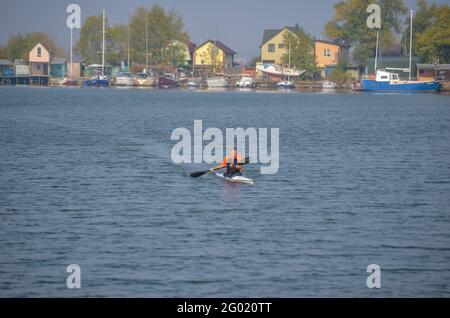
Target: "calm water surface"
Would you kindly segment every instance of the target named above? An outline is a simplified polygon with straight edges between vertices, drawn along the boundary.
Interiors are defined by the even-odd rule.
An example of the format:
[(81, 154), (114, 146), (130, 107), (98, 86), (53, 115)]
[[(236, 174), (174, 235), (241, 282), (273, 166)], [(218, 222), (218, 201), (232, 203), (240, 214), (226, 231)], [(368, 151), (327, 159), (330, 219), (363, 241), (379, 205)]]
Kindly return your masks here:
[[(0, 297), (21, 296), (228, 297), (393, 296), (450, 296), (450, 96), (430, 94), (352, 94), (228, 92), (0, 87)], [(257, 165), (248, 166), (245, 173), (256, 180), (255, 186), (241, 186), (226, 184), (210, 175), (194, 180), (187, 175), (208, 165), (174, 165), (170, 158), (172, 130), (178, 127), (193, 129), (194, 119), (203, 119), (203, 127), (280, 127), (280, 169), (277, 175), (261, 175)], [(382, 268), (382, 289), (370, 291), (366, 286), (366, 267), (374, 262)], [(66, 286), (66, 266), (73, 263), (81, 265), (82, 289), (69, 291)]]

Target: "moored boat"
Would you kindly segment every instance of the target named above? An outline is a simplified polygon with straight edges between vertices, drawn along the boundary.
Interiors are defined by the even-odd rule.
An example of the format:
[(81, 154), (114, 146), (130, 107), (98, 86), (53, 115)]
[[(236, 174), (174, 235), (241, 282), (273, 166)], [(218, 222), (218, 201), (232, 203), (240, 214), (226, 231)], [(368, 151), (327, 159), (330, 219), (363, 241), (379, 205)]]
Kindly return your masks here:
[(129, 72), (119, 72), (116, 77), (115, 80), (115, 85), (118, 86), (133, 86), (134, 84), (134, 80), (133, 75)]
[(176, 88), (180, 86), (174, 77), (167, 74), (166, 74), (158, 77), (158, 87), (161, 88), (165, 89), (172, 88)]
[(215, 76), (217, 77), (212, 77), (207, 79), (207, 86), (210, 88), (219, 88), (228, 87), (229, 85), (229, 84), (226, 78), (222, 76)]

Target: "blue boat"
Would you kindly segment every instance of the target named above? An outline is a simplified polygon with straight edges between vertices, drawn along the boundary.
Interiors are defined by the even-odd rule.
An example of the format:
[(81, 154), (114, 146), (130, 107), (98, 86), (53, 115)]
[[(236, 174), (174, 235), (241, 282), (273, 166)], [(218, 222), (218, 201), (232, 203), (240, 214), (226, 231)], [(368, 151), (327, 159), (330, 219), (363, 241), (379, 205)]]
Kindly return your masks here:
[(376, 74), (376, 79), (368, 79), (362, 80), (361, 85), (363, 91), (370, 91), (393, 92), (391, 91), (400, 92), (436, 92), (440, 91), (441, 83), (437, 81), (411, 81), (401, 80), (398, 74), (385, 71), (378, 70)]
[(386, 71), (386, 70), (378, 70), (378, 58), (379, 36), (380, 30), (377, 31), (377, 37), (375, 59), (375, 65), (376, 75), (375, 79), (363, 79), (361, 83), (361, 87), (363, 91), (399, 92), (439, 92), (441, 88), (441, 83), (437, 81), (413, 81), (411, 76), (412, 74), (412, 51), (413, 29), (413, 11), (411, 11), (410, 18), (411, 29), (410, 34), (410, 45), (409, 64), (409, 68), (405, 69), (388, 68), (387, 70), (399, 70), (409, 72), (409, 80), (401, 80), (398, 74)]

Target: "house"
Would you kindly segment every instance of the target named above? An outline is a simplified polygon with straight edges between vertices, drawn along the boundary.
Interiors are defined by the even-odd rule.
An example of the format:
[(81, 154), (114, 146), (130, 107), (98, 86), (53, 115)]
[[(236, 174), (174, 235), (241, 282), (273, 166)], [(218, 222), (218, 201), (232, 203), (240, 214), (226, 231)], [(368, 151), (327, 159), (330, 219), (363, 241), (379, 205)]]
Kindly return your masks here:
[(67, 63), (66, 59), (62, 58), (55, 57), (51, 60), (50, 65), (50, 76), (53, 78), (65, 78), (67, 75)]
[(0, 85), (8, 85), (15, 84), (15, 70), (14, 65), (11, 61), (3, 59), (0, 59)]
[(2, 59), (0, 59), (0, 77), (11, 77), (15, 76), (15, 72), (14, 63), (8, 60)]
[(74, 60), (72, 64), (69, 60), (69, 62), (67, 62), (67, 78), (74, 79), (78, 79), (83, 76), (82, 75), (84, 70), (84, 65), (82, 62), (75, 60)]
[(182, 65), (190, 65), (192, 64), (193, 56), (194, 53), (196, 48), (196, 44), (191, 42), (187, 43), (187, 44), (183, 42), (176, 40), (172, 40), (169, 44), (167, 48), (169, 50), (173, 47), (178, 47), (182, 50), (183, 54), (183, 60)]
[(321, 40), (315, 39), (315, 51), (316, 61), (317, 67), (321, 68), (325, 68), (329, 66), (337, 65), (341, 61), (347, 61), (348, 63), (349, 57), (349, 46), (345, 46), (331, 41)]
[(417, 79), (420, 81), (432, 81), (437, 80), (446, 81), (450, 81), (450, 64), (417, 64)]
[(282, 64), (282, 57), (288, 52), (285, 45), (284, 36), (286, 32), (290, 32), (295, 33), (297, 29), (293, 27), (285, 27), (281, 29), (268, 29), (264, 30), (262, 42), (260, 46), (261, 54), (261, 64)]
[(29, 53), (30, 76), (32, 84), (43, 85), (48, 85), (48, 78), (50, 74), (49, 66), (51, 58), (50, 51), (47, 47), (40, 43), (38, 43)]
[(15, 71), (17, 82), (17, 84), (22, 85), (29, 85), (30, 81), (30, 70), (29, 65), (26, 64), (23, 60), (19, 59), (15, 59), (14, 61)]
[(232, 68), (234, 64), (234, 56), (237, 53), (221, 42), (214, 40), (208, 40), (196, 48), (194, 56), (194, 62), (196, 67), (200, 66), (217, 68), (222, 71), (226, 69)]

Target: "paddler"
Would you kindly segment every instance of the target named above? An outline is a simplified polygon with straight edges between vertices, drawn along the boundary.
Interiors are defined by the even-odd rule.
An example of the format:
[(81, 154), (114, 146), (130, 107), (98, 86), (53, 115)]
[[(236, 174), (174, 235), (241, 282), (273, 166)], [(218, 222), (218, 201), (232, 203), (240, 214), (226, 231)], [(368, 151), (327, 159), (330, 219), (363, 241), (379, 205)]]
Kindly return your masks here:
[(242, 175), (243, 168), (243, 166), (238, 164), (243, 162), (242, 157), (237, 151), (237, 147), (233, 147), (229, 156), (225, 156), (221, 164), (218, 166), (211, 168), (211, 172), (225, 168), (227, 169), (225, 173), (224, 172), (224, 177), (232, 178), (233, 177)]

